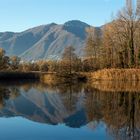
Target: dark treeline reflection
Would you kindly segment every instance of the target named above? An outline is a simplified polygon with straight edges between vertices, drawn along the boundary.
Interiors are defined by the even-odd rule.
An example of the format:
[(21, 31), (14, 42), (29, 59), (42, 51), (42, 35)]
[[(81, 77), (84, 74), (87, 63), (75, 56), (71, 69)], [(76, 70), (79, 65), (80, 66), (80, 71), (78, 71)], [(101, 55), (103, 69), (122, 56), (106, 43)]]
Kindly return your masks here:
[(18, 97), (20, 94), (19, 93), (19, 89), (15, 87), (8, 87), (10, 88), (6, 87), (0, 86), (0, 109), (1, 109), (6, 105), (6, 101), (10, 99), (14, 99)]
[(95, 121), (95, 120), (99, 122), (102, 120), (107, 126), (108, 131), (118, 140), (139, 139), (140, 137), (140, 92), (114, 92), (108, 92), (110, 91), (105, 92), (93, 89), (89, 91), (89, 88), (88, 91), (84, 93), (88, 93), (87, 98), (88, 98), (86, 104), (88, 119), (91, 121)]
[[(107, 132), (111, 135), (116, 139), (120, 140), (139, 139), (140, 135), (140, 92), (137, 86), (137, 90), (127, 90), (123, 90), (126, 88), (122, 88), (122, 83), (120, 89), (115, 91), (116, 85), (113, 91), (113, 87), (108, 85), (113, 83), (106, 83), (108, 88), (102, 87), (103, 83), (99, 86), (96, 84), (91, 86), (90, 84), (71, 84), (69, 83), (61, 85), (54, 86), (38, 83), (26, 82), (28, 83), (24, 82), (17, 85), (16, 83), (12, 84), (0, 83), (0, 116), (3, 117), (21, 116), (31, 120), (43, 123), (55, 125), (59, 123), (63, 123), (68, 126), (75, 128), (79, 128), (86, 125), (88, 127), (96, 129), (100, 123), (104, 123), (107, 127)], [(129, 85), (133, 85), (134, 89), (134, 83)]]

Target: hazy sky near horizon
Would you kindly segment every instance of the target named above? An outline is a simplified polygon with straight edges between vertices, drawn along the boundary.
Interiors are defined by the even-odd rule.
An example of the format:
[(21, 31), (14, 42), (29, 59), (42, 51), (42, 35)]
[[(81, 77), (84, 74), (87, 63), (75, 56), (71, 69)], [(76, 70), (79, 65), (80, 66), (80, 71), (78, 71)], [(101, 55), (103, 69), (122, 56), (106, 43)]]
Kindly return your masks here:
[(7, 31), (13, 31), (17, 32), (25, 30), (32, 27), (44, 24), (46, 24), (54, 22), (60, 24), (70, 20), (80, 20), (94, 26), (100, 26), (107, 22), (111, 21), (111, 15), (116, 13), (119, 9), (123, 7), (125, 3), (125, 0), (0, 0), (0, 32)]

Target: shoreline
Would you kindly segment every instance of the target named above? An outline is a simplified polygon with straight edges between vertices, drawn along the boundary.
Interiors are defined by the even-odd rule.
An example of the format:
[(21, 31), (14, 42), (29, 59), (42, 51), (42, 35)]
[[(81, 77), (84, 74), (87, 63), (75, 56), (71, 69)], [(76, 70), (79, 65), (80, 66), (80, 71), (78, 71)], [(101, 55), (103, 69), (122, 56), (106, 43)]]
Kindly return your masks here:
[(42, 82), (47, 82), (47, 81), (52, 83), (53, 82), (56, 80), (57, 80), (57, 82), (61, 80), (65, 80), (70, 82), (70, 81), (74, 82), (75, 81), (84, 81), (88, 82), (101, 81), (140, 81), (140, 69), (103, 69), (93, 72), (83, 72), (68, 74), (66, 75), (48, 72), (17, 72), (19, 71), (11, 72), (3, 72), (5, 71), (0, 72), (0, 80), (34, 80), (38, 80)]

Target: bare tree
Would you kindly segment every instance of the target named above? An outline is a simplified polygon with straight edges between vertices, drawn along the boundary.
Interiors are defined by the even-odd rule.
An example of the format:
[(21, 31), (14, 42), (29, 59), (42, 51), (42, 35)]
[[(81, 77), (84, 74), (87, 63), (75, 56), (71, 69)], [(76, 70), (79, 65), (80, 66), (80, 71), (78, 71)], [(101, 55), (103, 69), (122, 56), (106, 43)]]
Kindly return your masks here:
[(63, 53), (62, 58), (62, 64), (61, 62), (62, 66), (64, 64), (66, 68), (65, 71), (69, 71), (69, 75), (70, 73), (71, 75), (73, 66), (77, 59), (78, 58), (76, 54), (75, 55), (75, 50), (73, 46), (68, 46), (70, 47), (66, 47)]
[(133, 0), (126, 0), (126, 7), (124, 8), (120, 11), (119, 10), (118, 18), (116, 20), (115, 24), (114, 24), (116, 28), (117, 32), (116, 32), (121, 39), (123, 39), (123, 40), (126, 44), (125, 43), (125, 48), (126, 46), (128, 51), (129, 49), (130, 65), (131, 66), (135, 66), (136, 64), (136, 48), (140, 47), (136, 45), (139, 45), (136, 42), (136, 37), (140, 32), (140, 7), (138, 2), (136, 6), (135, 5)]
[(97, 29), (90, 27), (86, 29), (87, 34), (87, 38), (85, 50), (86, 54), (86, 58), (90, 60), (91, 61), (91, 65), (95, 67), (93, 68), (96, 68), (98, 63), (97, 62), (99, 51), (100, 46), (101, 42), (101, 37), (100, 33)]
[(19, 67), (20, 61), (21, 59), (20, 58), (16, 56), (12, 56), (10, 59), (12, 70), (17, 70)]
[(125, 67), (132, 67), (136, 66), (139, 62), (140, 53), (140, 40), (139, 42), (140, 34), (140, 1), (139, 3), (138, 1), (136, 6), (132, 0), (126, 0), (126, 6), (121, 10), (119, 12), (116, 19), (113, 20), (112, 23), (108, 24), (104, 27), (103, 34), (103, 46), (106, 53), (105, 54), (106, 63), (108, 63), (108, 66), (113, 67), (115, 66), (124, 68)]

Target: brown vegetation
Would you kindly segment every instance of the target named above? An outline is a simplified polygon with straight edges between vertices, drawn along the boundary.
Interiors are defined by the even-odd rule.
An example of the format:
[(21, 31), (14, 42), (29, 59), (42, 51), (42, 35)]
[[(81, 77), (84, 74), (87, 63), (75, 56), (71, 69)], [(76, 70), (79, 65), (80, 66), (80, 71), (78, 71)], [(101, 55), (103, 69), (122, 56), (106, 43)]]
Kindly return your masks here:
[(114, 80), (123, 81), (139, 81), (140, 79), (140, 69), (104, 69), (102, 70), (101, 70), (94, 72), (90, 74), (90, 79), (94, 80), (92, 81), (99, 80), (109, 80), (116, 81)]
[(140, 35), (140, 6), (138, 2), (136, 6), (132, 1), (133, 0), (129, 0), (129, 5), (126, 5), (123, 9), (119, 11), (117, 16), (115, 17), (111, 23), (107, 24), (103, 27), (103, 34), (101, 35), (98, 33), (96, 33), (94, 28), (92, 28), (88, 29), (87, 43), (86, 48), (86, 57), (89, 58), (89, 57), (93, 59), (93, 61), (91, 61), (91, 66), (93, 70), (105, 68), (132, 68), (139, 67), (140, 61), (140, 43), (139, 39)]

